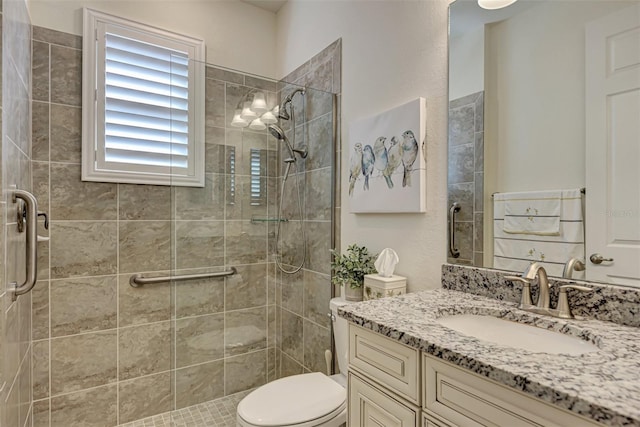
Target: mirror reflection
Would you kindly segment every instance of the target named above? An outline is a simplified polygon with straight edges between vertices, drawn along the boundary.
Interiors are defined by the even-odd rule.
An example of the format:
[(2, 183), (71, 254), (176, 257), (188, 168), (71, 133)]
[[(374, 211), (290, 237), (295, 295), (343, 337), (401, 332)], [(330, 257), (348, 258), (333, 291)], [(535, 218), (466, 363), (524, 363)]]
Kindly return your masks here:
[(504, 9), (482, 10), (475, 0), (457, 0), (450, 6), (449, 127), (448, 183), (450, 230), (448, 261), (453, 263), (521, 271), (532, 261), (543, 262), (550, 276), (564, 276), (640, 287), (640, 126), (640, 1), (562, 1), (519, 0)]

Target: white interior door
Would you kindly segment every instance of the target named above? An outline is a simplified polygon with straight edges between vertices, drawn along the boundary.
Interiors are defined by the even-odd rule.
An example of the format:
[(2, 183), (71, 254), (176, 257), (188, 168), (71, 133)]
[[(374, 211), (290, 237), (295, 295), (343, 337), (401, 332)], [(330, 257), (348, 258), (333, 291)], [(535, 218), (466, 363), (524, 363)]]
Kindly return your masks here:
[[(586, 30), (586, 222), (587, 279), (640, 286), (640, 3), (590, 23)], [(596, 254), (613, 260), (599, 263), (589, 260)]]

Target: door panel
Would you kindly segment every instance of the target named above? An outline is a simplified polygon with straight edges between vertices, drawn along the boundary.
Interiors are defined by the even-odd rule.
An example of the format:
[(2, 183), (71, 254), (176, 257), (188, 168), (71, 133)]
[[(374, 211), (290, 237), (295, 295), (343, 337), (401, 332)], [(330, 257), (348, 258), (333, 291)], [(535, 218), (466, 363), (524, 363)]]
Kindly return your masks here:
[(590, 263), (587, 267), (587, 279), (629, 285), (640, 286), (640, 4), (639, 4), (587, 24), (586, 33), (586, 185), (587, 189), (586, 224), (587, 258), (592, 254), (599, 253), (605, 258), (613, 258), (612, 262)]

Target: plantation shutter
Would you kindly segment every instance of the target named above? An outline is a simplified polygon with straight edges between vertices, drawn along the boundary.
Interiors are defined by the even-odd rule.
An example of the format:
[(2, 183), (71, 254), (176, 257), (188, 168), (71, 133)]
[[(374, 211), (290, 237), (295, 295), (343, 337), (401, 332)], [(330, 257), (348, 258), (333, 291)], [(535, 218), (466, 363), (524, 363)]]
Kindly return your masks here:
[(106, 53), (105, 58), (105, 130), (104, 161), (119, 163), (173, 168), (174, 174), (180, 169), (188, 170), (188, 108), (188, 56), (186, 52), (180, 52), (107, 33), (105, 37)]
[(252, 206), (259, 206), (263, 205), (266, 198), (266, 193), (265, 195), (263, 180), (261, 176), (263, 150), (257, 149), (250, 149), (250, 198)]
[[(140, 28), (141, 24), (126, 26), (119, 22), (108, 22), (98, 19), (95, 23), (95, 125), (93, 157), (86, 161), (83, 150), (83, 179), (101, 181), (200, 186), (204, 186), (204, 125), (203, 76), (204, 64), (192, 60), (199, 47), (186, 43), (177, 36), (155, 29)], [(93, 173), (85, 174), (85, 166), (94, 166)]]

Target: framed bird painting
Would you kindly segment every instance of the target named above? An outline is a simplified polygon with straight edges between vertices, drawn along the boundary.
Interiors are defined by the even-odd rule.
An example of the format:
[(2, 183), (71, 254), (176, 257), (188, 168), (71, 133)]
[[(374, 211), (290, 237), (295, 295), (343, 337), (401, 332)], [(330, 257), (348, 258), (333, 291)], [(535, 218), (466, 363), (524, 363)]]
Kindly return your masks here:
[(423, 97), (412, 101), (377, 115), (358, 120), (350, 125), (349, 146), (348, 194), (350, 201), (350, 213), (421, 213), (426, 211), (426, 157), (424, 151), (424, 143), (426, 136), (426, 103)]

